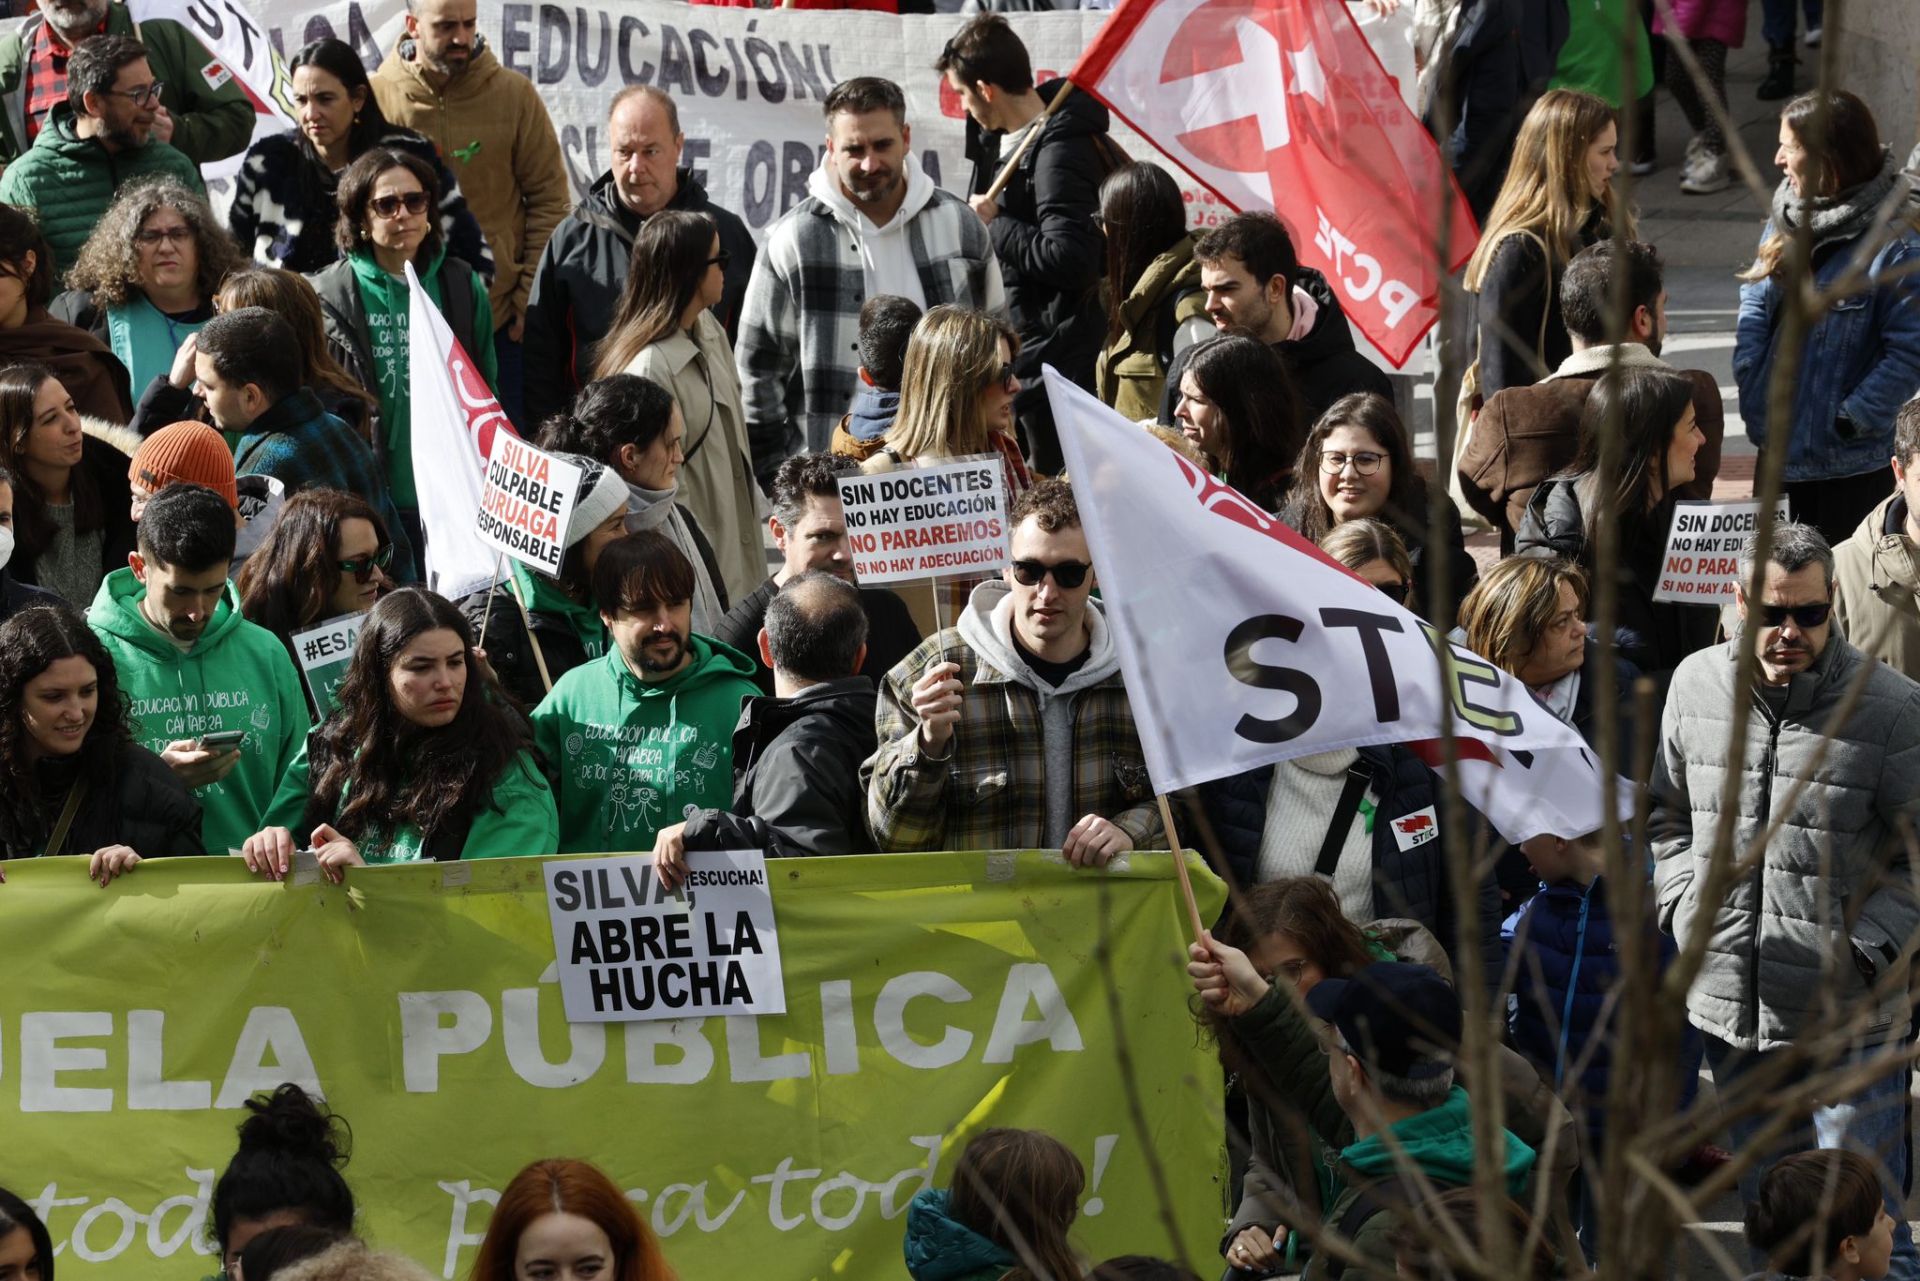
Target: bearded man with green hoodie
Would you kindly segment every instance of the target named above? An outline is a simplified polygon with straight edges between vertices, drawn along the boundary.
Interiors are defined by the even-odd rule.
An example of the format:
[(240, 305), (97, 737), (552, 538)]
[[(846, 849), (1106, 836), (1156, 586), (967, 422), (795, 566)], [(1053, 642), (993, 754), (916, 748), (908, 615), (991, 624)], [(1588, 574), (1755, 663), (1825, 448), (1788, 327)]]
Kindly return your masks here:
[[(284, 646), (273, 634), (243, 618), (236, 591), (226, 577), (237, 537), (233, 509), (225, 497), (201, 485), (173, 484), (148, 501), (139, 525), (138, 547), (127, 566), (107, 575), (88, 613), (88, 622), (114, 660), (121, 686), (131, 701), (135, 736), (142, 745), (159, 754), (202, 803), (207, 853), (218, 855), (237, 848), (260, 827), (284, 770), (303, 744), (310, 723), (300, 681)], [(204, 745), (206, 735), (244, 734), (236, 745)]]
[(695, 571), (685, 555), (665, 536), (645, 530), (621, 538), (602, 549), (592, 572), (592, 593), (612, 642), (605, 656), (562, 675), (532, 715), (537, 747), (549, 765), (560, 816), (560, 853), (651, 852), (660, 829), (679, 822), (692, 809), (726, 809), (732, 798), (732, 736), (744, 700), (758, 694), (753, 664), (737, 650), (690, 630)]
[[(1324, 1228), (1350, 1239), (1372, 1275), (1394, 1274), (1396, 1207), (1421, 1195), (1394, 1152), (1413, 1163), (1425, 1180), (1443, 1189), (1471, 1184), (1477, 1157), (1469, 1095), (1455, 1080), (1454, 1061), (1460, 1045), (1463, 1017), (1457, 993), (1433, 968), (1397, 962), (1375, 962), (1344, 978), (1322, 978), (1305, 993), (1304, 1007), (1327, 1027), (1310, 1024), (1294, 991), (1263, 979), (1245, 953), (1207, 935), (1190, 947), (1189, 975), (1205, 1004), (1231, 1021), (1233, 1031), (1254, 1066), (1248, 1088), (1286, 1101), (1308, 1119), (1333, 1185), (1324, 1196)], [(1526, 1197), (1537, 1153), (1513, 1133), (1503, 1130), (1499, 1162), (1510, 1197)], [(1236, 1269), (1271, 1269), (1286, 1251), (1288, 1234), (1284, 1225), (1260, 1254), (1239, 1237), (1226, 1250), (1226, 1261)], [(1301, 1281), (1327, 1281), (1329, 1254), (1319, 1249), (1308, 1262)]]

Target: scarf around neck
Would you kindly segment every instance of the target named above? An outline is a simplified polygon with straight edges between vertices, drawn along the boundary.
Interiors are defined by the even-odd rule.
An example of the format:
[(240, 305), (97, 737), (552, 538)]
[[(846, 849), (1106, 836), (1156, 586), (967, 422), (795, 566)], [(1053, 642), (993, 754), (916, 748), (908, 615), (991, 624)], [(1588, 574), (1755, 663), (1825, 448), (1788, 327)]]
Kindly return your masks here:
[(1805, 224), (1810, 226), (1813, 246), (1857, 238), (1874, 225), (1899, 178), (1894, 168), (1891, 153), (1884, 148), (1881, 171), (1868, 181), (1831, 196), (1804, 199), (1795, 193), (1784, 179), (1776, 188), (1770, 205), (1775, 231), (1789, 236), (1795, 233)]

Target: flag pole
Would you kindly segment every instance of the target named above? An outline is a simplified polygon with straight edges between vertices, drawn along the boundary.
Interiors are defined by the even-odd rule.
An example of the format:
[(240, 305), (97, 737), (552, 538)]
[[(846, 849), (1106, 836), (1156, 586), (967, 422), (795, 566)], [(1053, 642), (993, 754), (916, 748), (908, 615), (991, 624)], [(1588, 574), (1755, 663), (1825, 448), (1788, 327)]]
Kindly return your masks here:
[(1019, 163), (1027, 152), (1037, 142), (1046, 122), (1071, 95), (1075, 88), (1074, 81), (1067, 80), (1045, 109), (1032, 123), (1019, 145), (1006, 161), (988, 189), (983, 194), (987, 199), (996, 200), (1011, 180)]
[(1199, 912), (1185, 858), (1185, 848), (1178, 836), (1167, 795), (1156, 792), (1156, 800), (1167, 836), (1180, 890), (1186, 907), (1190, 925), (1196, 943), (1200, 940), (1205, 928)]
[(505, 555), (504, 551), (497, 554), (493, 572), (493, 581), (489, 587), (488, 597), (483, 612), (483, 616), (478, 636), (475, 641), (483, 647), (491, 611), (504, 564)]

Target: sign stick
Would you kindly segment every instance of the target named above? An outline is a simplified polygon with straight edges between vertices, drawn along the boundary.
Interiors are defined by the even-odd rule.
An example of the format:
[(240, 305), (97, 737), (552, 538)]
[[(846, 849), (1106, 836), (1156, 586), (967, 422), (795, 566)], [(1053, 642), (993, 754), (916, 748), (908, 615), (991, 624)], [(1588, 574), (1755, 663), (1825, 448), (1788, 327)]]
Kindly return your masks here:
[(1074, 82), (1068, 80), (1028, 130), (1019, 145), (1005, 163), (984, 195), (995, 201), (1011, 180), (1021, 160), (1029, 149), (1036, 143), (1047, 121), (1071, 95), (1075, 87)]
[(493, 570), (493, 582), (490, 586), (487, 602), (483, 610), (483, 616), (476, 642), (484, 648), (484, 640), (491, 611), (496, 593), (493, 589), (499, 585), (504, 564), (505, 555), (504, 551), (497, 554), (496, 561)]
[(1186, 907), (1195, 942), (1199, 941), (1205, 928), (1198, 910), (1188, 870), (1185, 861), (1185, 848), (1178, 836), (1168, 798), (1163, 794), (1156, 794), (1156, 800), (1173, 857), (1179, 886)]

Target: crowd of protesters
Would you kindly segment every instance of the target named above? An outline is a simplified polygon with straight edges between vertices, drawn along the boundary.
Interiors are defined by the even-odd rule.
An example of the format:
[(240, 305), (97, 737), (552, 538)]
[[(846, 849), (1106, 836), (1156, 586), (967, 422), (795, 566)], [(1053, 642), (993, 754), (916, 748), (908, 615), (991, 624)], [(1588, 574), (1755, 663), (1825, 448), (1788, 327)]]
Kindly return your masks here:
[[(1419, 751), (1398, 742), (1304, 756), (1210, 783), (1182, 797), (1233, 897), (1188, 966), (1244, 1131), (1220, 1253), (1237, 1277), (1345, 1269), (1317, 1240), (1332, 1229), (1382, 1267), (1421, 1276), (1412, 1221), (1481, 1225), (1445, 1195), (1413, 1212), (1399, 1150), (1442, 1190), (1468, 1183), (1476, 1152), (1453, 963), (1468, 951), (1510, 999), (1498, 1067), (1508, 1194), (1543, 1201), (1590, 1257), (1604, 1215), (1588, 1174), (1604, 1146), (1620, 938), (1643, 934), (1663, 958), (1705, 935), (1672, 1070), (1683, 1101), (1705, 1066), (1723, 1094), (1769, 1072), (1837, 1006), (1866, 1014), (1847, 1051), (1860, 1060), (1913, 1033), (1905, 973), (1920, 921), (1903, 834), (1920, 810), (1920, 176), (1890, 159), (1866, 105), (1840, 89), (1792, 97), (1779, 117), (1779, 187), (1739, 291), (1734, 374), (1748, 438), (1781, 456), (1790, 508), (1726, 612), (1657, 593), (1676, 502), (1715, 496), (1727, 422), (1714, 379), (1667, 363), (1664, 268), (1618, 193), (1621, 67), (1595, 70), (1588, 20), (1545, 34), (1493, 4), (1444, 36), (1475, 73), (1447, 153), (1485, 226), (1463, 276), (1476, 323), (1455, 475), (1425, 475), (1387, 373), (1359, 349), (1334, 282), (1301, 262), (1295, 211), (1239, 213), (1198, 234), (1172, 174), (1119, 152), (1099, 101), (1043, 81), (1003, 16), (972, 18), (927, 69), (965, 106), (971, 175), (955, 195), (920, 168), (901, 84), (862, 74), (825, 96), (823, 160), (759, 243), (685, 165), (675, 99), (646, 85), (611, 98), (605, 171), (576, 205), (546, 106), (477, 34), (474, 0), (415, 0), (396, 48), (372, 71), (346, 42), (317, 39), (289, 59), (296, 129), (248, 144), (252, 107), (177, 22), (133, 23), (120, 0), (47, 0), (0, 59), (0, 441), (0, 859), (81, 856), (103, 886), (155, 857), (230, 853), (273, 880), (307, 856), (335, 883), (368, 864), (649, 850), (669, 884), (696, 851), (754, 847), (773, 857), (1047, 847), (1079, 869), (1168, 843), (1040, 370), (1045, 363), (1249, 498), (1343, 567), (1522, 683), (1599, 750), (1613, 722), (1623, 772), (1646, 789), (1649, 920), (1611, 914), (1598, 835), (1543, 837), (1500, 851), (1460, 895), (1439, 842), (1396, 841), (1393, 821), (1417, 813), (1488, 839)], [(581, 471), (557, 574), (524, 567), (460, 602), (429, 590), (409, 363), (409, 267), (513, 423)], [(1839, 1092), (1784, 1135), (1736, 1120), (1731, 1135), (1783, 1159), (1741, 1175), (1755, 1255), (1794, 1275), (1920, 1280), (1898, 1193), (1911, 1161), (1901, 1073)], [(358, 1242), (340, 1122), (294, 1086), (254, 1101), (211, 1208), (225, 1275), (249, 1280), (418, 1275)], [(1143, 1257), (1091, 1266), (1069, 1243), (1086, 1173), (1044, 1133), (987, 1129), (906, 1213), (905, 1263), (915, 1277), (1182, 1277)], [(1010, 566), (943, 585), (933, 611), (855, 578), (840, 478), (981, 455), (1005, 466)], [(671, 1278), (660, 1244), (605, 1174), (580, 1161), (533, 1163), (504, 1190), (470, 1275)], [(1673, 6), (1710, 90), (1679, 95), (1695, 130), (1683, 190), (1725, 187), (1728, 143), (1711, 120), (1734, 32), (1705, 4)], [(323, 697), (299, 676), (293, 636), (344, 614), (364, 615), (347, 675)], [(0, 1190), (0, 1275), (51, 1281), (55, 1259), (31, 1207)], [(1763, 852), (1750, 879), (1724, 884), (1711, 855), (1723, 827)], [(206, 200), (199, 166), (242, 157), (224, 227)], [(1848, 289), (1808, 325), (1789, 313), (1805, 280)], [(1766, 32), (1791, 91), (1792, 9)], [(1491, 564), (1469, 554), (1462, 516), (1499, 533)], [(191, 718), (151, 711), (189, 685), (205, 694)], [(1833, 1231), (1794, 1237), (1824, 1195)], [(1727, 1158), (1707, 1144), (1683, 1156), (1697, 1172)]]

